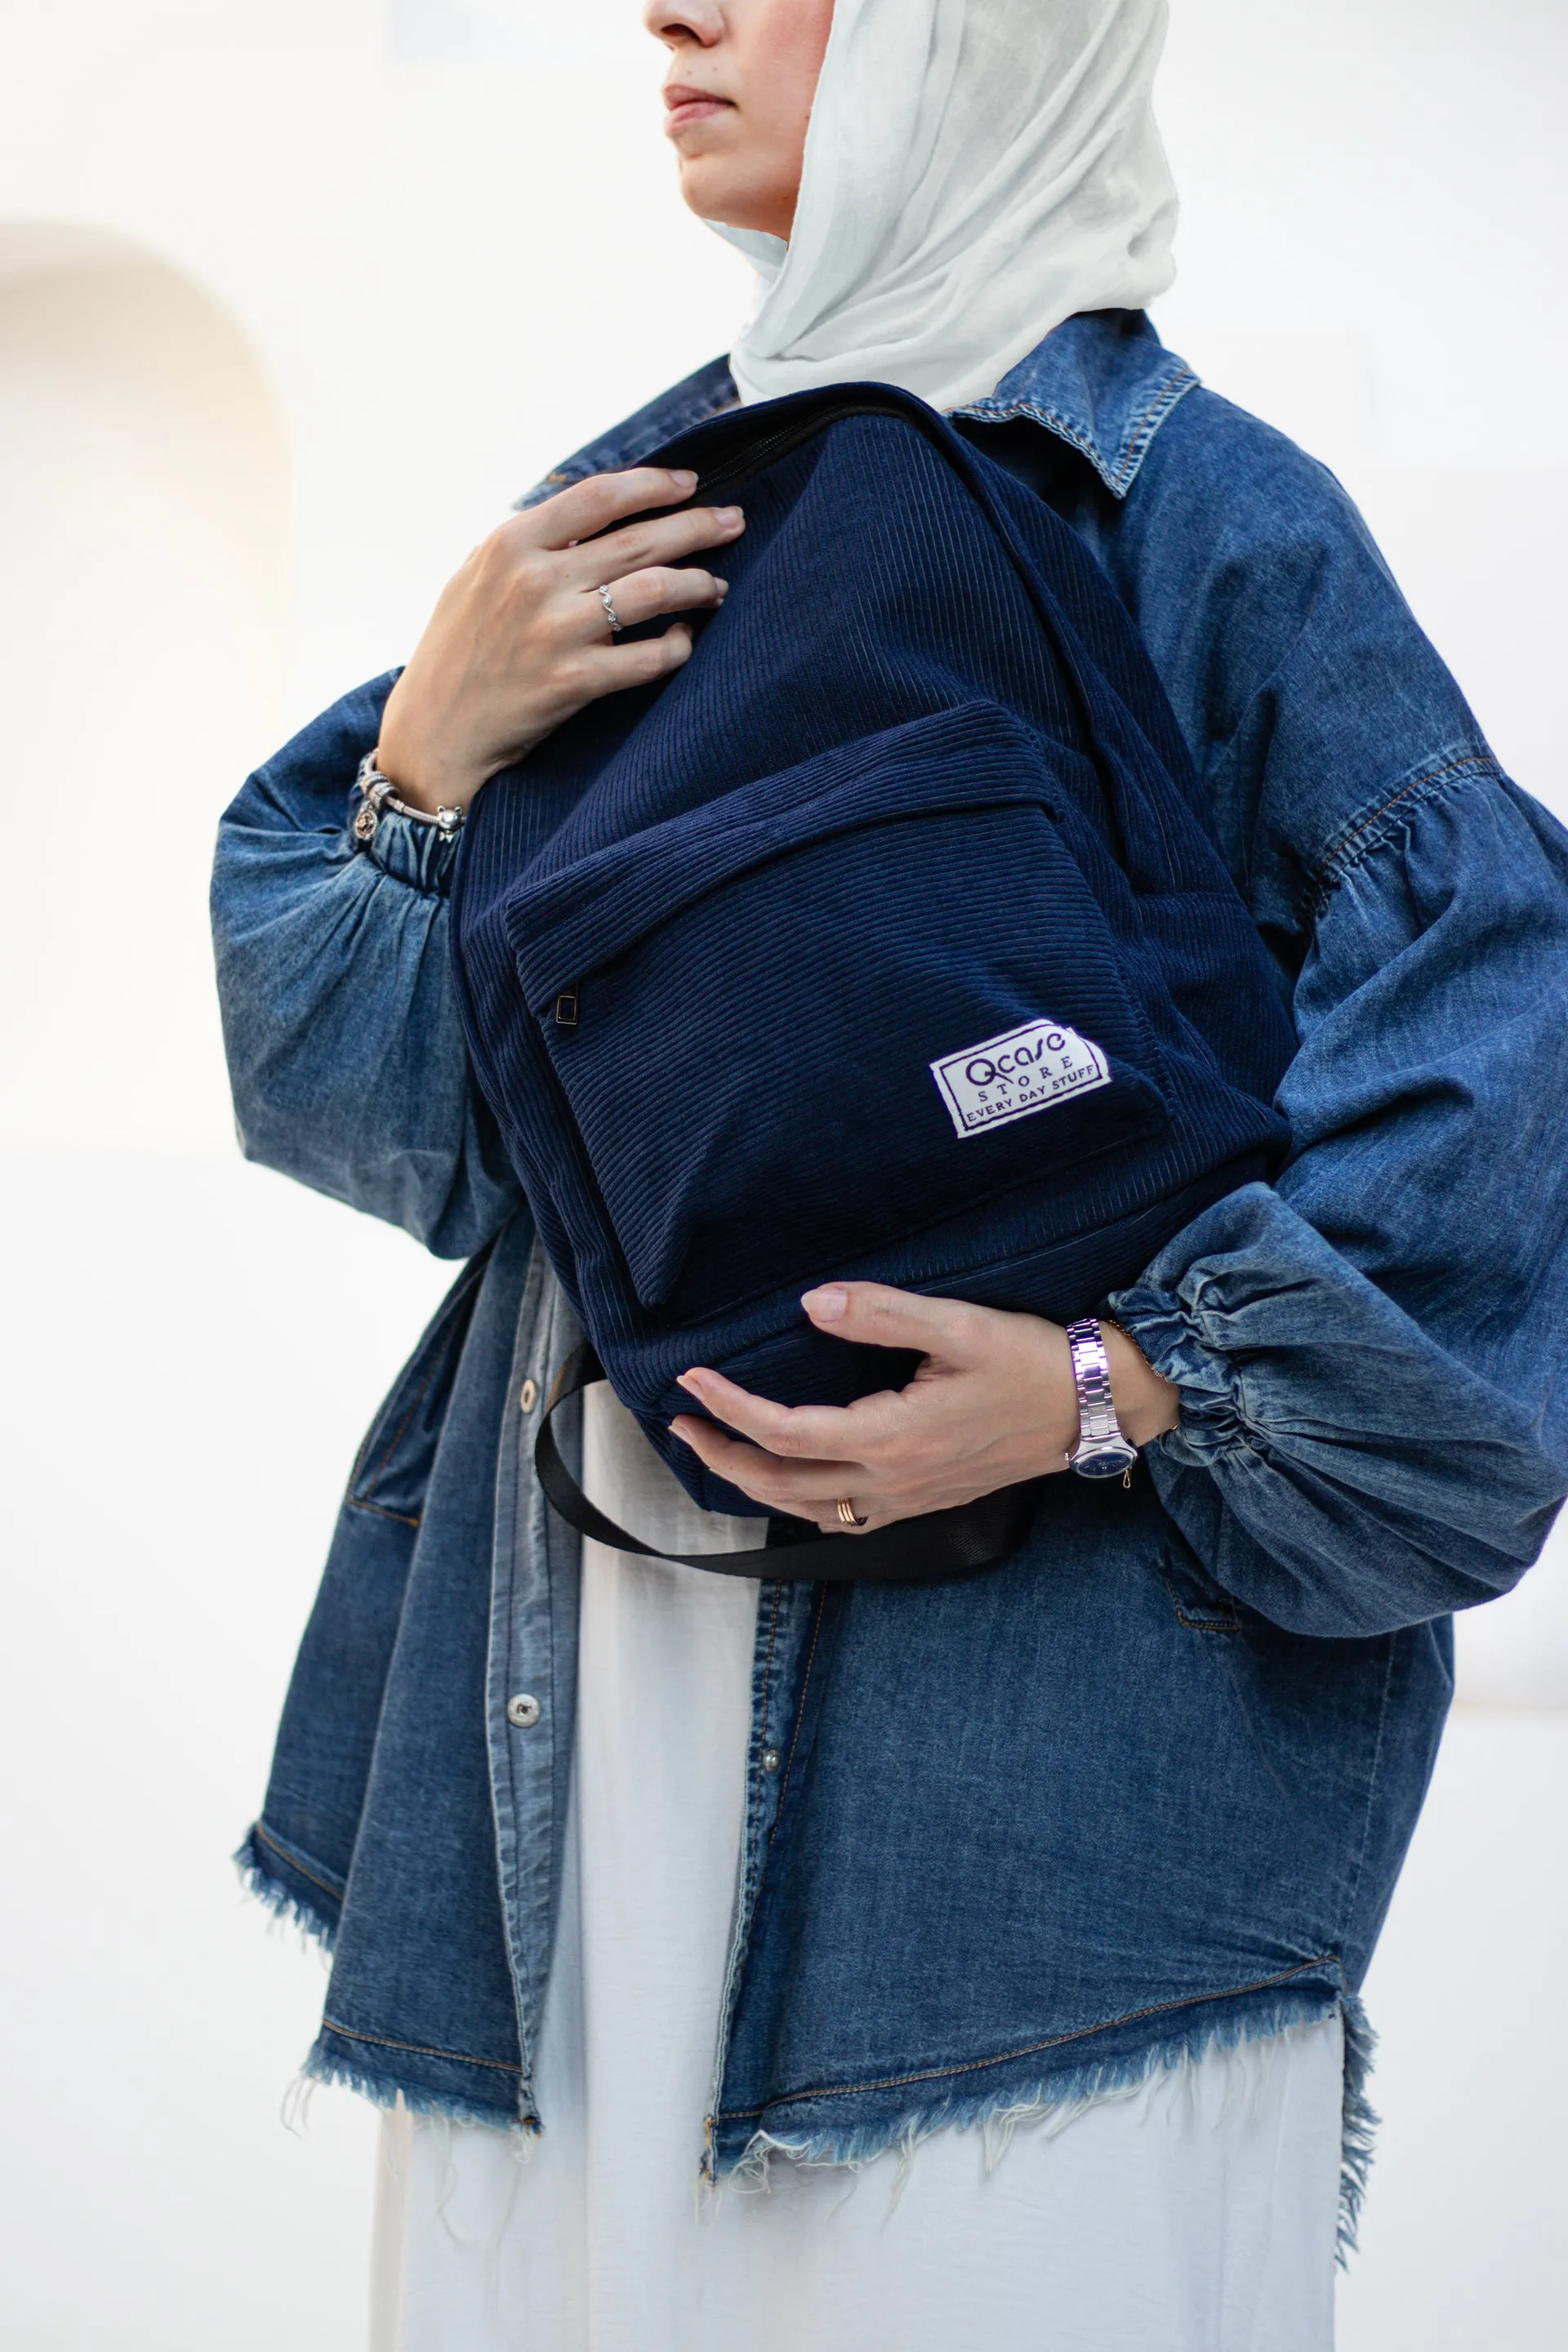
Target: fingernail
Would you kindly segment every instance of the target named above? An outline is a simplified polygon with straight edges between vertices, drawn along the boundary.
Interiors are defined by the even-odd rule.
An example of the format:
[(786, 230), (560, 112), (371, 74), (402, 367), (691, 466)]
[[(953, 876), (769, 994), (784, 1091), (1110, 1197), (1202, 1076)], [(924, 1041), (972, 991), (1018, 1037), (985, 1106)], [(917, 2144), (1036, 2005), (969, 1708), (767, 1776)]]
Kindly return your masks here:
[(694, 1372), (678, 1376), (678, 1383), (693, 1394), (700, 1394), (695, 1383), (699, 1376)]
[(723, 507), (714, 509), (716, 520), (727, 528), (738, 527), (744, 520), (742, 510), (737, 507)]
[(728, 581), (714, 575), (714, 585), (718, 593), (718, 600), (721, 604), (727, 595), (729, 585)]
[(671, 470), (670, 480), (688, 494), (695, 488), (698, 478), (694, 471), (683, 468)]
[(829, 1286), (803, 1294), (802, 1306), (813, 1319), (819, 1322), (833, 1322), (842, 1318), (847, 1311), (849, 1301), (847, 1290), (838, 1286)]

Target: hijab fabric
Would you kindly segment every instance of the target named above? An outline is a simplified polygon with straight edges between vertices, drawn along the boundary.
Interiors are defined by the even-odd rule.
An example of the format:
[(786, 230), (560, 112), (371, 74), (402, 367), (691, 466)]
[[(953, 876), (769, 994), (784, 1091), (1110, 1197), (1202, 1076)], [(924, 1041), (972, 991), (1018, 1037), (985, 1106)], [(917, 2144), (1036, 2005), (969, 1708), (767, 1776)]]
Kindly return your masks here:
[(743, 401), (758, 401), (831, 383), (870, 380), (894, 383), (946, 410), (983, 396), (1053, 328), (1079, 310), (1145, 305), (1172, 283), (1176, 198), (1152, 110), (1152, 87), (1165, 32), (1165, 0), (838, 0), (806, 138), (801, 190), (791, 242), (710, 223), (760, 268), (760, 299), (730, 359)]

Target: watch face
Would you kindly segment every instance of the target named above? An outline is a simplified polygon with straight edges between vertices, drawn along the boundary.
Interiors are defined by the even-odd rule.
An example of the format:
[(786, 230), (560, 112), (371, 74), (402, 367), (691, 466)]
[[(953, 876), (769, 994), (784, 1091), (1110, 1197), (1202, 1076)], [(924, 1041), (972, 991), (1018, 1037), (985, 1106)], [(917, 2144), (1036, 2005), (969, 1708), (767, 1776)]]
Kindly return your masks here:
[(1072, 1466), (1081, 1475), (1091, 1478), (1121, 1477), (1137, 1459), (1136, 1450), (1130, 1447), (1110, 1447), (1102, 1452), (1086, 1455), (1074, 1461)]

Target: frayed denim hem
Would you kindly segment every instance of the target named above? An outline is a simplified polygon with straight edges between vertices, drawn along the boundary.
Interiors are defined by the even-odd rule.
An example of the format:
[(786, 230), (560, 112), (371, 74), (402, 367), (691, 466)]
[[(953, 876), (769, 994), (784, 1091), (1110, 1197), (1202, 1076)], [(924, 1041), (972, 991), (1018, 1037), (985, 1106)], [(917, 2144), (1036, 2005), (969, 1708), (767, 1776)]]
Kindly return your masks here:
[(245, 1891), (266, 1907), (275, 1917), (296, 1927), (330, 1956), (335, 1946), (339, 1919), (310, 1891), (300, 1873), (290, 1868), (287, 1876), (262, 1840), (258, 1824), (250, 1830), (232, 1858)]
[(1381, 2119), (1369, 2102), (1366, 2087), (1373, 2067), (1377, 2039), (1358, 1994), (1346, 1993), (1340, 2003), (1344, 2032), (1344, 2085), (1342, 2113), (1341, 2194), (1337, 2259), (1342, 2269), (1347, 2267), (1349, 2255), (1358, 2250), (1360, 2219), (1375, 2148), (1375, 2135)]
[(1208, 2054), (1280, 2037), (1341, 2015), (1344, 2037), (1344, 2080), (1337, 2261), (1343, 2268), (1356, 2243), (1378, 2119), (1365, 2095), (1376, 2042), (1358, 1996), (1320, 1990), (1282, 1993), (1272, 2001), (1236, 2015), (1211, 2017), (1182, 2032), (1113, 2059), (1098, 2059), (1038, 2083), (946, 2095), (872, 2124), (798, 2131), (755, 2129), (728, 2164), (716, 2163), (710, 2176), (715, 2187), (766, 2189), (770, 2161), (777, 2155), (797, 2164), (857, 2169), (894, 2152), (907, 2168), (924, 2141), (946, 2130), (979, 2130), (986, 2140), (987, 2166), (1000, 2161), (1017, 2129), (1037, 2126), (1058, 2133), (1091, 2108), (1134, 2095), (1155, 2078), (1199, 2063)]
[(483, 2127), (505, 2137), (521, 2139), (531, 2146), (542, 2133), (537, 2117), (506, 2114), (462, 2097), (459, 2094), (417, 2087), (384, 2073), (350, 2063), (318, 2042), (307, 2058), (300, 2074), (305, 2084), (342, 2087), (353, 2092), (386, 2111), (402, 2109), (413, 2116)]

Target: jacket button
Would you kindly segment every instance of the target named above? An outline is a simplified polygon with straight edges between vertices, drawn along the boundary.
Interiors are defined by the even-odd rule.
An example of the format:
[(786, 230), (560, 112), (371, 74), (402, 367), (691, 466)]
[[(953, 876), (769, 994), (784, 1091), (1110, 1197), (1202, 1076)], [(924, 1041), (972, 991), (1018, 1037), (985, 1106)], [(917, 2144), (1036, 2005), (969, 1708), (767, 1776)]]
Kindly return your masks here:
[(761, 1761), (764, 1772), (771, 1774), (775, 1773), (779, 1770), (782, 1760), (780, 1751), (775, 1748), (770, 1747), (763, 1751)]
[(540, 1701), (531, 1694), (522, 1693), (512, 1696), (508, 1701), (506, 1711), (509, 1723), (514, 1727), (521, 1729), (532, 1728), (541, 1720), (542, 1709)]
[(537, 1400), (538, 1392), (537, 1386), (533, 1379), (528, 1378), (523, 1382), (521, 1390), (519, 1402), (521, 1411), (525, 1413), (531, 1412)]

